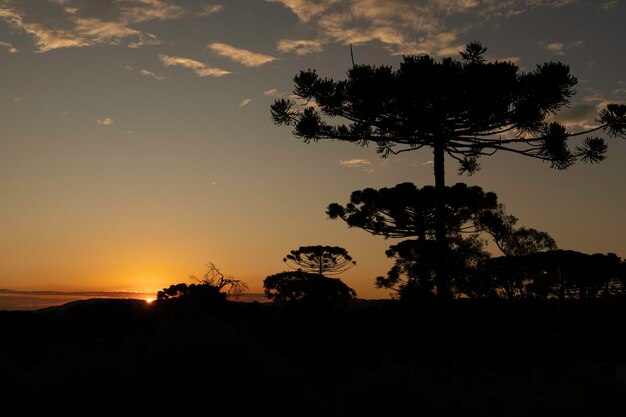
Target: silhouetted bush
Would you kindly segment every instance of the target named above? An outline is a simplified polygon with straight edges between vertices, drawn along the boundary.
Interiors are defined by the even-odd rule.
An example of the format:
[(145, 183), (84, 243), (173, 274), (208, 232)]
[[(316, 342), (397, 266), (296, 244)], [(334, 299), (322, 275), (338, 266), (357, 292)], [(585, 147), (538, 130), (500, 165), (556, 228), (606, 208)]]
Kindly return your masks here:
[(326, 277), (318, 274), (301, 271), (286, 271), (265, 277), (264, 286), (266, 296), (277, 303), (288, 304), (298, 303), (314, 305), (341, 303), (346, 303), (356, 298), (356, 292), (339, 279)]

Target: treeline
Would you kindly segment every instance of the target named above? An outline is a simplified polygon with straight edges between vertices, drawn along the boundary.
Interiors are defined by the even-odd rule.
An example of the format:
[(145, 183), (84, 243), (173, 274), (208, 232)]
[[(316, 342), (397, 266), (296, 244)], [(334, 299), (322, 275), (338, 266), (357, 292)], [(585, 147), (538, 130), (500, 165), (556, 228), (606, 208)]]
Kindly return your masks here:
[(517, 299), (545, 299), (549, 298), (589, 300), (626, 295), (626, 263), (613, 253), (605, 254), (588, 254), (570, 250), (554, 250), (521, 256), (504, 256), (487, 259), (472, 270), (453, 279), (454, 292), (460, 297), (479, 298), (493, 297), (510, 300)]

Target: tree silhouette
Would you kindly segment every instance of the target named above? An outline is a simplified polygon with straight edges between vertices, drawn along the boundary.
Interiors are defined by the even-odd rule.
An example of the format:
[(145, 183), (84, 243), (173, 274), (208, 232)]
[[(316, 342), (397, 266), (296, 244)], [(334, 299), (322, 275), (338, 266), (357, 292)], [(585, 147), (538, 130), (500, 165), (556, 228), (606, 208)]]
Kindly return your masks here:
[(236, 296), (243, 294), (248, 288), (247, 284), (230, 276), (226, 277), (215, 264), (211, 263), (206, 264), (208, 269), (201, 279), (193, 275), (189, 277), (199, 283), (195, 284), (189, 284), (184, 283), (174, 284), (167, 288), (157, 292), (157, 300), (185, 299), (196, 302), (196, 301), (221, 302), (226, 300), (227, 296), (231, 295)]
[[(436, 234), (436, 218), (437, 204), (436, 191), (433, 186), (416, 187), (413, 183), (406, 182), (387, 188), (376, 189), (368, 188), (352, 192), (348, 203), (344, 206), (337, 203), (330, 204), (327, 209), (328, 216), (332, 219), (342, 218), (350, 227), (358, 227), (371, 233), (389, 238), (399, 238), (416, 237), (420, 240), (433, 239)], [(483, 230), (487, 219), (495, 224), (497, 215), (505, 210), (498, 205), (496, 193), (484, 192), (481, 187), (458, 183), (453, 186), (444, 188), (442, 209), (448, 237), (463, 233), (474, 233)]]
[(326, 246), (319, 245), (315, 246), (302, 246), (296, 250), (292, 250), (282, 261), (295, 270), (300, 269), (306, 272), (316, 273), (321, 276), (325, 275), (335, 275), (346, 271), (355, 265), (356, 263), (344, 248), (333, 246)]
[(621, 260), (617, 255), (612, 253), (604, 254), (597, 253), (589, 254), (571, 250), (555, 250), (535, 254), (522, 257), (527, 269), (534, 271), (533, 282), (539, 284), (541, 279), (547, 282), (543, 285), (548, 287), (548, 293), (556, 296), (562, 300), (568, 298), (577, 298), (583, 301), (595, 299), (600, 296), (607, 297), (620, 294), (623, 290), (619, 279)]
[(482, 211), (477, 219), (478, 227), (488, 233), (493, 239), (495, 243), (505, 256), (522, 256), (544, 251), (553, 250), (557, 249), (556, 241), (547, 233), (530, 228), (523, 227), (517, 228), (515, 226), (518, 220), (515, 216), (508, 214), (504, 211), (504, 206), (500, 205), (497, 210), (491, 211)]
[[(480, 168), (479, 158), (500, 151), (506, 151), (548, 162), (553, 169), (564, 169), (580, 160), (593, 163), (604, 160), (607, 146), (603, 138), (589, 135), (601, 131), (611, 137), (626, 137), (626, 105), (610, 104), (598, 114), (598, 126), (581, 132), (570, 132), (560, 123), (552, 121), (552, 117), (569, 104), (577, 81), (570, 73), (568, 66), (558, 62), (543, 63), (532, 72), (523, 72), (512, 62), (487, 62), (484, 57), (486, 50), (479, 42), (467, 44), (460, 60), (445, 58), (438, 62), (430, 56), (405, 56), (397, 71), (387, 66), (354, 65), (348, 71), (347, 80), (339, 81), (320, 77), (313, 69), (296, 74), (294, 95), (309, 104), (299, 110), (293, 100), (279, 99), (270, 107), (274, 124), (294, 126), (294, 135), (306, 141), (337, 140), (355, 143), (363, 146), (373, 142), (382, 156), (427, 148), (433, 151), (435, 186), (437, 193), (436, 224), (437, 256), (437, 291), (443, 299), (449, 296), (446, 268), (446, 226), (444, 217), (445, 155), (458, 160), (460, 173), (472, 174)], [(567, 145), (570, 138), (585, 137), (573, 150)], [(341, 123), (331, 124), (329, 118), (341, 118)]]
[(197, 281), (201, 284), (208, 285), (216, 287), (220, 291), (224, 290), (229, 296), (239, 296), (248, 290), (248, 285), (241, 280), (236, 279), (231, 276), (225, 276), (216, 265), (211, 262), (207, 263), (207, 272), (203, 275), (202, 280), (193, 275), (189, 277)]
[[(459, 183), (444, 189), (444, 217), (446, 225), (448, 250), (447, 263), (451, 289), (454, 294), (475, 298), (493, 296), (498, 282), (511, 293), (513, 287), (519, 288), (523, 275), (520, 268), (506, 268), (515, 264), (512, 260), (492, 262), (486, 248), (485, 234), (490, 237), (506, 256), (517, 258), (537, 252), (556, 249), (556, 242), (547, 233), (524, 227), (516, 227), (517, 218), (507, 213), (494, 192), (484, 192), (481, 187)], [(351, 227), (358, 227), (371, 233), (389, 238), (415, 238), (391, 246), (385, 253), (396, 262), (387, 275), (376, 279), (376, 287), (394, 289), (401, 297), (431, 294), (436, 290), (437, 245), (434, 239), (436, 235), (436, 192), (433, 186), (417, 187), (411, 183), (402, 183), (393, 187), (377, 189), (369, 188), (352, 192), (348, 203), (344, 206), (334, 202), (328, 206), (327, 213), (331, 219), (341, 218)]]
[(199, 303), (220, 304), (227, 301), (226, 300), (227, 293), (221, 292), (218, 287), (208, 284), (193, 284), (179, 283), (157, 292), (157, 300), (161, 301), (170, 300), (184, 300), (188, 302)]
[[(345, 206), (335, 203), (328, 205), (327, 213), (331, 219), (341, 218), (351, 227), (358, 227), (371, 233), (389, 238), (417, 238), (392, 245), (386, 253), (388, 257), (395, 259), (395, 264), (385, 277), (378, 277), (375, 284), (379, 288), (389, 288), (395, 290), (402, 297), (409, 293), (412, 298), (415, 294), (429, 294), (439, 287), (440, 283), (436, 282), (437, 258), (437, 245), (434, 239), (436, 235), (436, 213), (438, 208), (435, 188), (431, 186), (419, 188), (411, 183), (402, 183), (390, 188), (356, 190), (351, 193), (350, 200)], [(465, 262), (472, 262), (478, 255), (485, 256), (485, 252), (470, 244), (480, 242), (475, 236), (471, 242), (464, 242), (462, 235), (479, 233), (485, 227), (480, 219), (485, 218), (495, 223), (496, 213), (504, 213), (502, 206), (498, 204), (496, 193), (484, 192), (481, 187), (459, 183), (451, 187), (445, 187), (441, 207), (446, 227), (447, 236), (446, 245), (449, 252), (448, 272), (458, 277), (467, 273), (466, 268), (460, 266)], [(461, 255), (469, 257), (463, 260)]]
[[(436, 287), (435, 279), (436, 267), (436, 241), (430, 239), (425, 241), (410, 239), (391, 246), (386, 252), (387, 256), (396, 261), (385, 277), (381, 276), (376, 278), (376, 288), (388, 288), (394, 290), (401, 299), (411, 301), (432, 295)], [(465, 238), (459, 235), (448, 238), (447, 242), (449, 246), (447, 260), (451, 278), (450, 282), (451, 288), (455, 294), (477, 298), (493, 296), (495, 292), (493, 284), (487, 281), (481, 273), (482, 265), (490, 258), (490, 254), (485, 250), (486, 242), (475, 233)]]
[(311, 305), (320, 305), (342, 303), (346, 303), (356, 298), (356, 292), (339, 279), (321, 276), (317, 273), (307, 272), (300, 270), (296, 271), (288, 271), (279, 273), (266, 277), (263, 284), (265, 295), (276, 303), (287, 304), (292, 304), (297, 303)]

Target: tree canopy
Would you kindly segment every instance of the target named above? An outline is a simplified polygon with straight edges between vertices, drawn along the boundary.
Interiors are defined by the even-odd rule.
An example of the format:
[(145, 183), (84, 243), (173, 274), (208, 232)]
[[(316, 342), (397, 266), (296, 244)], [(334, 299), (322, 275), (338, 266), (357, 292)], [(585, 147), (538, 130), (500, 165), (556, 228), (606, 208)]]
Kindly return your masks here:
[(344, 248), (332, 246), (315, 245), (317, 246), (302, 246), (295, 250), (293, 250), (282, 260), (289, 266), (294, 269), (300, 269), (306, 272), (315, 273), (322, 275), (334, 275), (342, 273), (353, 267), (356, 263)]
[[(467, 45), (460, 59), (446, 58), (438, 61), (427, 55), (405, 57), (397, 70), (387, 66), (355, 65), (347, 71), (347, 80), (337, 81), (319, 76), (315, 70), (301, 71), (295, 78), (294, 95), (310, 104), (302, 110), (291, 99), (278, 99), (272, 106), (272, 116), (275, 124), (294, 126), (294, 135), (308, 142), (322, 140), (339, 140), (365, 145), (375, 142), (378, 152), (384, 156), (429, 147), (435, 152), (435, 169), (442, 168), (444, 153), (458, 161), (460, 172), (472, 173), (480, 169), (479, 158), (500, 151), (508, 151), (549, 162), (552, 168), (565, 169), (577, 161), (598, 162), (604, 159), (607, 146), (603, 138), (590, 134), (602, 132), (611, 137), (626, 138), (626, 105), (609, 104), (597, 115), (598, 125), (584, 131), (573, 133), (551, 118), (570, 103), (577, 80), (570, 72), (569, 66), (556, 61), (537, 65), (533, 71), (523, 72), (515, 63), (508, 61), (486, 62), (485, 49), (478, 41)], [(574, 137), (583, 137), (582, 143), (572, 149), (567, 141)], [(338, 124), (331, 124), (332, 117), (342, 119)]]
[(286, 271), (271, 275), (265, 278), (263, 285), (265, 294), (267, 297), (280, 304), (292, 304), (297, 303), (311, 305), (320, 305), (342, 303), (346, 303), (356, 298), (356, 292), (339, 279), (322, 276), (316, 273), (300, 271)]
[[(387, 188), (376, 189), (368, 188), (352, 192), (348, 203), (344, 206), (337, 203), (330, 204), (327, 209), (328, 216), (332, 219), (342, 218), (350, 227), (358, 227), (376, 235), (381, 235), (388, 238), (397, 238), (418, 237), (422, 239), (430, 239), (435, 238), (437, 201), (435, 188), (431, 185), (418, 188), (415, 184), (406, 182)], [(448, 234), (464, 233), (475, 233), (484, 226), (477, 220), (487, 215), (482, 212), (490, 213), (499, 209), (496, 193), (483, 191), (481, 187), (458, 183), (445, 189), (443, 197), (444, 219)], [(495, 216), (488, 216), (490, 220)]]

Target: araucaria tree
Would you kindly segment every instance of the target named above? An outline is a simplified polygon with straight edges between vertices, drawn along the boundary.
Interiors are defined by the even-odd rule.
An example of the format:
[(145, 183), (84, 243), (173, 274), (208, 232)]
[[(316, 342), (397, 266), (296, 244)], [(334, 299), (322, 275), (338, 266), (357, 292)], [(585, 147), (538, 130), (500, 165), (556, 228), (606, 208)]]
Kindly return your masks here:
[(283, 260), (290, 267), (297, 270), (299, 269), (305, 272), (316, 273), (321, 276), (326, 275), (336, 275), (344, 272), (353, 267), (356, 263), (344, 248), (333, 246), (326, 246), (318, 245), (316, 246), (302, 246), (296, 250), (292, 250)]
[[(319, 76), (314, 70), (303, 71), (295, 77), (294, 95), (310, 104), (300, 109), (293, 100), (279, 99), (271, 107), (274, 124), (294, 126), (294, 135), (308, 142), (322, 140), (338, 140), (364, 145), (374, 142), (381, 156), (428, 148), (433, 152), (436, 197), (437, 293), (444, 298), (449, 296), (445, 256), (447, 250), (443, 195), (445, 191), (445, 155), (458, 161), (460, 173), (472, 174), (478, 170), (480, 157), (506, 151), (548, 162), (553, 169), (565, 169), (578, 161), (601, 162), (608, 147), (603, 138), (595, 135), (601, 133), (611, 137), (626, 138), (626, 105), (610, 104), (598, 114), (598, 125), (585, 131), (571, 132), (552, 117), (569, 104), (577, 81), (570, 73), (568, 66), (558, 62), (543, 63), (530, 72), (523, 72), (512, 62), (487, 62), (485, 56), (486, 48), (475, 42), (468, 44), (460, 59), (445, 58), (438, 62), (428, 55), (405, 56), (397, 71), (388, 66), (356, 65), (349, 69), (346, 80), (337, 81)], [(573, 148), (569, 146), (570, 139), (581, 139)], [(339, 118), (338, 124), (332, 123), (331, 118)]]
[(295, 303), (313, 305), (339, 304), (348, 302), (356, 298), (356, 292), (338, 278), (332, 278), (325, 275), (336, 275), (346, 271), (357, 264), (343, 247), (317, 245), (315, 246), (302, 246), (286, 255), (283, 261), (296, 271), (285, 271), (266, 277), (263, 284), (266, 296), (279, 304), (291, 304)]
[[(410, 238), (388, 248), (387, 256), (395, 259), (395, 264), (385, 277), (377, 277), (376, 286), (380, 288), (390, 288), (396, 290), (401, 297), (428, 294), (435, 290), (436, 266), (436, 189), (432, 186), (417, 187), (411, 183), (401, 183), (389, 188), (356, 190), (352, 192), (348, 203), (344, 205), (333, 203), (328, 206), (327, 213), (331, 219), (341, 218), (351, 227), (360, 228), (372, 234), (392, 238)], [(450, 275), (449, 284), (455, 293), (473, 296), (487, 296), (491, 289), (471, 287), (475, 283), (479, 266), (489, 258), (489, 253), (485, 251), (486, 241), (481, 235), (490, 237), (505, 256), (519, 256), (556, 249), (556, 242), (547, 233), (524, 227), (516, 227), (517, 218), (506, 213), (504, 206), (498, 202), (496, 194), (492, 192), (484, 192), (481, 187), (459, 183), (444, 189), (443, 210), (446, 227), (448, 251), (447, 256), (447, 270)]]

